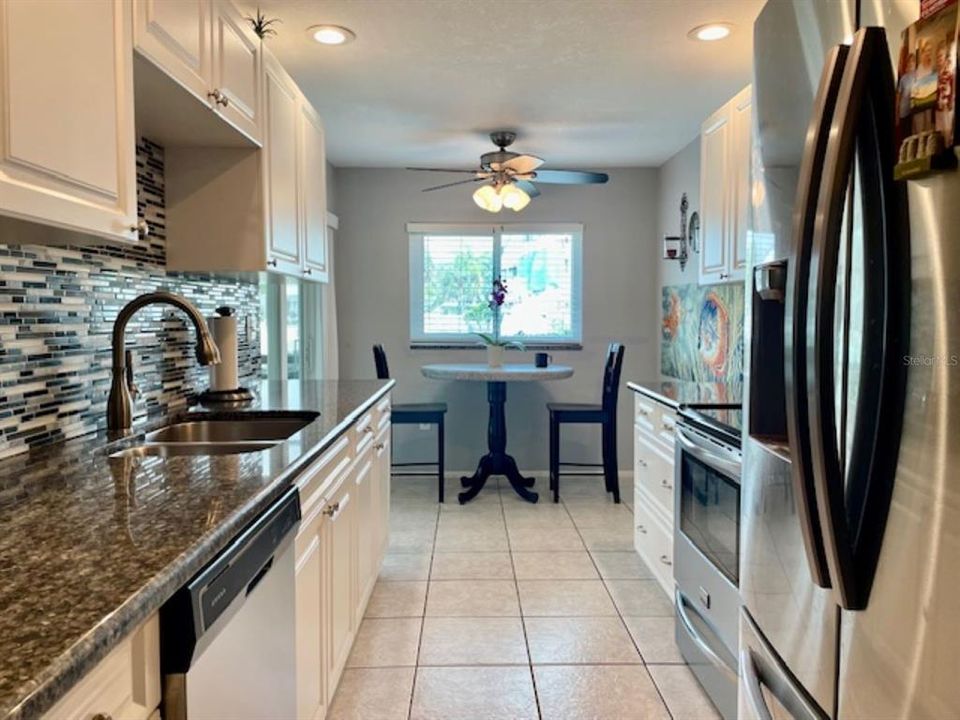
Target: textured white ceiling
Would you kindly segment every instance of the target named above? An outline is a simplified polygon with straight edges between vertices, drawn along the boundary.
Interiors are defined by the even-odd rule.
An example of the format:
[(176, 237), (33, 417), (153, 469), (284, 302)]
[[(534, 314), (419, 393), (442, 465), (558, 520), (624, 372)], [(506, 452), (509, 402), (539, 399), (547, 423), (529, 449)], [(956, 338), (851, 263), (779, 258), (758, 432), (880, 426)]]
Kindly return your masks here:
[[(259, 6), (267, 15), (281, 18), (277, 36), (267, 43), (325, 118), (329, 159), (337, 166), (390, 167), (412, 165), (474, 167), (481, 153), (492, 149), (486, 133), (499, 127), (519, 132), (514, 149), (544, 156), (548, 167), (602, 167), (659, 165), (696, 136), (702, 119), (750, 81), (752, 24), (764, 0), (259, 0)], [(304, 32), (309, 24), (343, 24), (357, 33), (354, 43), (338, 47), (319, 46)], [(692, 42), (686, 34), (695, 25), (713, 21), (734, 22), (734, 33), (726, 40), (712, 43)], [(250, 12), (258, 3), (244, 0), (243, 9)]]

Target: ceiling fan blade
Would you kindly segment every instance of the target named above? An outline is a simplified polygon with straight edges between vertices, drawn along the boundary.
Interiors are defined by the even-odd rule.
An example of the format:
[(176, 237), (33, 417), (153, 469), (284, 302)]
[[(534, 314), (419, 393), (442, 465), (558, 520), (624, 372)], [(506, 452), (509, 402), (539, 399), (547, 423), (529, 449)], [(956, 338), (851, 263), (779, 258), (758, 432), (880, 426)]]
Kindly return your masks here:
[(488, 178), (482, 177), (476, 177), (474, 178), (452, 182), (444, 184), (423, 189), (422, 192), (426, 192), (450, 187), (460, 185), (485, 181)]
[(518, 174), (525, 174), (534, 171), (543, 164), (544, 160), (538, 157), (530, 155), (518, 155), (501, 164), (501, 169), (509, 169)]
[(602, 184), (608, 182), (609, 176), (605, 173), (590, 172), (584, 171), (554, 170), (539, 170), (534, 173), (533, 179), (539, 182), (562, 184)]
[(533, 183), (528, 180), (517, 180), (513, 183), (527, 194), (531, 198), (535, 198), (541, 194), (538, 188)]
[(476, 170), (453, 169), (443, 168), (435, 168), (413, 167), (406, 167), (405, 170), (416, 171), (438, 172), (451, 173), (466, 173), (475, 174), (481, 171)]

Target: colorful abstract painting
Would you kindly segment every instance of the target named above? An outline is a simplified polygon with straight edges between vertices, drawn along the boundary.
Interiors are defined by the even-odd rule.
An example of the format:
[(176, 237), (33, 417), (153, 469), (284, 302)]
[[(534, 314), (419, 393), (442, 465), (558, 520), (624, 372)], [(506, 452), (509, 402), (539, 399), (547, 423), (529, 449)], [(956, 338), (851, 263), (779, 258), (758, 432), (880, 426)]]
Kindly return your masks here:
[(661, 374), (685, 380), (738, 384), (742, 381), (743, 353), (744, 288), (740, 283), (712, 286), (701, 286), (693, 284), (662, 287)]

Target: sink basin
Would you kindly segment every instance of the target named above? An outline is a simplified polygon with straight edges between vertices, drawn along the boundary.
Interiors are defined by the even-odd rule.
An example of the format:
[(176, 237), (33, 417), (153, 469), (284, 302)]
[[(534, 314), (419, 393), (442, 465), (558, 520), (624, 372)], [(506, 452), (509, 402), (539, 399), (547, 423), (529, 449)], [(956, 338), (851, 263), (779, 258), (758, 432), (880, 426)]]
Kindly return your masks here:
[(275, 446), (277, 442), (259, 441), (261, 442), (221, 442), (199, 443), (155, 443), (133, 446), (110, 454), (111, 458), (156, 456), (163, 457), (190, 456), (221, 456), (254, 452), (268, 449)]
[(175, 423), (145, 435), (147, 442), (168, 443), (225, 443), (251, 441), (280, 441), (285, 440), (306, 426), (318, 416), (314, 413), (292, 413), (287, 415), (257, 416), (241, 419), (213, 419), (191, 420)]

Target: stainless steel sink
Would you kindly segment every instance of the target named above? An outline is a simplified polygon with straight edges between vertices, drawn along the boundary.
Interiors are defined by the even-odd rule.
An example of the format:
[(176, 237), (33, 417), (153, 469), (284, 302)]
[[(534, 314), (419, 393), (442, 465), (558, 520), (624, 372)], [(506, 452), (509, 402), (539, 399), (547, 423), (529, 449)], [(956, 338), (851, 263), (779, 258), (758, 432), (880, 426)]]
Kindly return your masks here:
[(213, 419), (189, 420), (175, 423), (147, 434), (145, 438), (147, 442), (169, 443), (224, 443), (248, 441), (280, 441), (285, 440), (302, 429), (318, 416), (314, 413), (297, 413), (281, 416), (254, 416), (242, 419)]
[(261, 442), (221, 442), (199, 443), (152, 443), (134, 446), (117, 451), (110, 454), (110, 458), (157, 456), (162, 457), (193, 456), (220, 456), (247, 453), (265, 450), (275, 446), (278, 442), (259, 441)]

